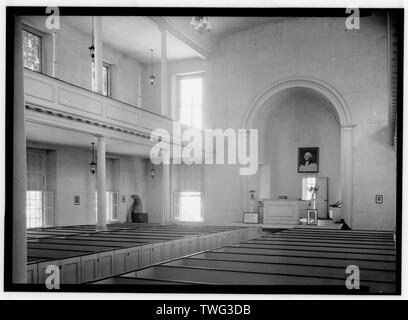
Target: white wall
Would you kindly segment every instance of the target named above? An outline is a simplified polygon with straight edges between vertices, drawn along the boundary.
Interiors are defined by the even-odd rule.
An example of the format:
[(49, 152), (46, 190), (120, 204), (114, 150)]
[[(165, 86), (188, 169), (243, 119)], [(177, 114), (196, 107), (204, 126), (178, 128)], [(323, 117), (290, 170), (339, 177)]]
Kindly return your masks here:
[[(91, 37), (83, 33), (64, 23), (62, 17), (60, 29), (57, 33), (56, 52), (57, 67), (56, 78), (63, 80), (89, 90), (92, 90), (92, 85), (91, 60), (89, 48), (91, 44)], [(138, 94), (138, 71), (139, 65), (138, 61), (115, 49), (105, 44), (103, 45), (103, 60), (112, 65), (111, 72), (111, 97), (126, 103), (136, 106)], [(43, 73), (50, 75), (52, 74), (52, 38), (50, 33), (45, 27), (45, 16), (41, 17), (37, 16), (26, 16), (23, 20), (26, 24), (35, 28), (43, 33), (43, 56), (44, 64)]]
[[(353, 148), (353, 229), (393, 229), (395, 225), (396, 207), (396, 198), (395, 153), (387, 143), (388, 105), (389, 98), (387, 72), (387, 26), (386, 15), (374, 15), (360, 18), (360, 30), (345, 30), (343, 18), (277, 18), (276, 22), (262, 25), (227, 36), (220, 41), (205, 63), (203, 63), (206, 76), (206, 127), (211, 128), (242, 128), (246, 112), (253, 101), (264, 88), (287, 77), (307, 77), (316, 78), (334, 87), (345, 100), (351, 112), (354, 127)], [(237, 174), (237, 168), (230, 167), (206, 166), (206, 198), (205, 209), (206, 219), (217, 222), (229, 221), (242, 221), (242, 208), (239, 204), (242, 197), (239, 186), (242, 179)], [(194, 71), (196, 65), (191, 61), (177, 63), (179, 71)], [(375, 203), (375, 194), (384, 194), (384, 203), (380, 205)], [(169, 66), (169, 72), (177, 72)]]
[[(148, 176), (147, 181), (147, 191), (148, 197), (147, 197), (149, 212), (148, 210), (149, 218), (149, 222), (160, 223), (162, 222), (163, 203), (162, 200), (163, 195), (162, 180), (162, 165), (155, 166), (157, 165), (152, 166), (150, 160), (146, 160), (147, 166), (147, 172)], [(154, 178), (151, 178), (150, 173), (150, 168), (154, 168), (155, 172)]]
[[(89, 164), (91, 157), (91, 153), (89, 149), (80, 148), (69, 146), (40, 144), (32, 142), (26, 143), (30, 147), (55, 151), (55, 157), (56, 161), (53, 163), (47, 163), (47, 172), (55, 172), (55, 174), (49, 174), (52, 178), (53, 183), (48, 185), (48, 189), (54, 192), (54, 214), (56, 226), (66, 225), (89, 224), (94, 224), (96, 220), (95, 203), (96, 175), (92, 175), (89, 171)], [(139, 195), (142, 200), (143, 206), (146, 212), (149, 212), (149, 207), (147, 189), (147, 172), (145, 160), (139, 157), (134, 156), (110, 155), (106, 157), (112, 157), (119, 162), (113, 173), (114, 178), (113, 189), (119, 192), (119, 221), (126, 221), (128, 201), (129, 197), (133, 194)], [(74, 205), (74, 196), (80, 196), (80, 205)], [(121, 200), (123, 195), (125, 196), (127, 201), (123, 204)], [(51, 166), (55, 166), (54, 170)]]

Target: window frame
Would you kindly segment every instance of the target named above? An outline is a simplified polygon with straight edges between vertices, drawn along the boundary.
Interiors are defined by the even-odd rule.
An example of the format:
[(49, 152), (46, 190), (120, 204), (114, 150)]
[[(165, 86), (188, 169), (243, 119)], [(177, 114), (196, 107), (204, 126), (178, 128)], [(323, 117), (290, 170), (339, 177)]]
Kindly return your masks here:
[(103, 87), (103, 80), (104, 82), (103, 73), (103, 68), (107, 68), (107, 78), (106, 76), (107, 82), (107, 95), (103, 94), (103, 88), (100, 89), (102, 89), (99, 94), (96, 90), (95, 74), (95, 70), (96, 64), (95, 66), (95, 61), (91, 61), (91, 88), (92, 92), (102, 95), (102, 96), (110, 98), (111, 96), (111, 78), (112, 64), (109, 63), (105, 61), (103, 61), (102, 66), (102, 85)]
[[(174, 218), (177, 222), (186, 223), (203, 223), (204, 221), (204, 208), (203, 206), (204, 192), (200, 191), (181, 191), (175, 193), (175, 197), (178, 199), (175, 199), (176, 203), (174, 207), (174, 209), (178, 211), (174, 212)], [(180, 218), (181, 198), (184, 197), (200, 197), (200, 213), (199, 220), (183, 220)], [(187, 193), (193, 193), (197, 195), (187, 195)]]
[[(102, 66), (102, 68), (106, 68), (107, 70), (106, 82), (107, 82), (106, 86), (107, 88), (107, 92), (105, 96), (103, 93), (101, 94), (106, 97), (111, 97), (111, 74), (112, 68), (111, 70), (112, 65), (109, 63), (105, 61), (103, 61)], [(103, 77), (102, 80), (104, 80)], [(103, 72), (102, 73), (103, 75)]]
[[(205, 223), (205, 199), (206, 195), (205, 190), (205, 165), (199, 165), (201, 173), (200, 182), (200, 191), (180, 191), (179, 187), (174, 184), (172, 186), (172, 192), (173, 196), (171, 198), (171, 218), (173, 222), (176, 221), (179, 223), (193, 224), (198, 223)], [(184, 221), (179, 219), (179, 206), (180, 204), (179, 199), (181, 192), (200, 192), (201, 200), (201, 221)], [(180, 171), (178, 170), (176, 165), (173, 165), (171, 170), (172, 182), (176, 176), (178, 181), (180, 180)]]
[(312, 192), (310, 191), (308, 191), (308, 180), (310, 179), (314, 179), (314, 187), (317, 183), (317, 176), (313, 176), (311, 175), (309, 176), (304, 176), (303, 175), (301, 184), (302, 186), (302, 200), (305, 201), (311, 201), (312, 199)]
[[(106, 214), (105, 218), (107, 223), (115, 222), (119, 222), (120, 220), (119, 193), (119, 191), (107, 190), (106, 191)], [(95, 207), (95, 221), (97, 221), (98, 209), (98, 193), (96, 189), (94, 192), (94, 197), (95, 203), (94, 201)], [(113, 194), (117, 194), (116, 213), (117, 217), (116, 219), (112, 219), (113, 215), (113, 209), (114, 205), (112, 200), (113, 196)]]
[[(23, 66), (24, 68), (38, 73), (43, 74), (44, 66), (43, 55), (44, 37), (44, 33), (41, 32), (36, 29), (25, 24), (23, 24), (22, 27), (22, 37), (24, 37), (24, 31), (33, 35), (39, 38), (40, 39), (39, 52), (39, 56), (40, 66), (39, 71), (34, 70), (27, 67)], [(24, 51), (24, 46), (23, 48), (23, 53)], [(24, 65), (24, 61), (23, 59), (23, 63)]]
[[(175, 90), (173, 90), (174, 96), (175, 94), (175, 99), (173, 99), (174, 106), (173, 110), (175, 118), (181, 123), (182, 126), (193, 128), (200, 130), (203, 130), (205, 127), (205, 75), (204, 71), (197, 71), (195, 72), (179, 74), (175, 75), (174, 84), (175, 82)], [(196, 78), (201, 78), (202, 82), (202, 90), (201, 113), (201, 128), (197, 128), (180, 122), (181, 119), (181, 86), (180, 84), (183, 79), (193, 79)]]
[[(27, 147), (26, 152), (28, 160), (29, 154), (30, 153), (39, 155), (41, 158), (41, 171), (37, 171), (42, 174), (41, 181), (41, 188), (31, 188), (27, 177), (26, 198), (26, 223), (27, 229), (40, 227), (41, 228), (54, 226), (55, 224), (54, 191), (48, 190), (47, 183), (47, 150)], [(29, 222), (28, 205), (27, 199), (32, 192), (36, 192), (40, 193), (41, 211), (41, 221), (40, 225), (36, 226), (30, 226)], [(26, 173), (28, 175), (30, 172), (29, 167), (27, 164)], [(47, 217), (51, 218), (49, 224), (46, 223), (48, 222)], [(33, 220), (32, 218), (29, 220)]]

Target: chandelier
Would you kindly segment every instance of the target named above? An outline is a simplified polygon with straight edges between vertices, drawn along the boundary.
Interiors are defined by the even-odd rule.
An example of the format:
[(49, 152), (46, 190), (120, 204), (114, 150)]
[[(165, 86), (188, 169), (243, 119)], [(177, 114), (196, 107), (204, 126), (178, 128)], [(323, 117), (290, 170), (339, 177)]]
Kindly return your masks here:
[(193, 30), (201, 34), (205, 32), (209, 32), (212, 30), (212, 26), (210, 22), (209, 21), (208, 17), (200, 16), (196, 16), (198, 17), (192, 17), (190, 25)]

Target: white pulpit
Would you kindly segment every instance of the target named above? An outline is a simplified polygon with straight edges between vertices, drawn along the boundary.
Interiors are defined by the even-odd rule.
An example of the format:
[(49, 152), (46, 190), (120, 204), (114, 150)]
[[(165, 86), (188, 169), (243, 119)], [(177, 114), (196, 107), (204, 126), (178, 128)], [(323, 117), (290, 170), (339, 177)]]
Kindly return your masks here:
[(264, 209), (263, 224), (286, 225), (298, 225), (300, 222), (300, 218), (301, 212), (306, 210), (307, 205), (307, 201), (303, 201), (298, 199), (264, 199)]

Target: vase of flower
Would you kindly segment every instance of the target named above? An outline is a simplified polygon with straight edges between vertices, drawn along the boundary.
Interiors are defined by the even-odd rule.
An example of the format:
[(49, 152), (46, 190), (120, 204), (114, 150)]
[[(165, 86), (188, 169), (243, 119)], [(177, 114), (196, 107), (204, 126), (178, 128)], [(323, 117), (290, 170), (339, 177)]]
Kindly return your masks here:
[(312, 205), (312, 209), (316, 209), (316, 196), (318, 192), (320, 186), (316, 185), (308, 188), (308, 191), (311, 192), (312, 192), (311, 198), (309, 202), (309, 209)]
[(252, 189), (248, 192), (250, 193), (249, 206), (249, 212), (258, 212), (257, 200), (255, 198), (255, 190)]

